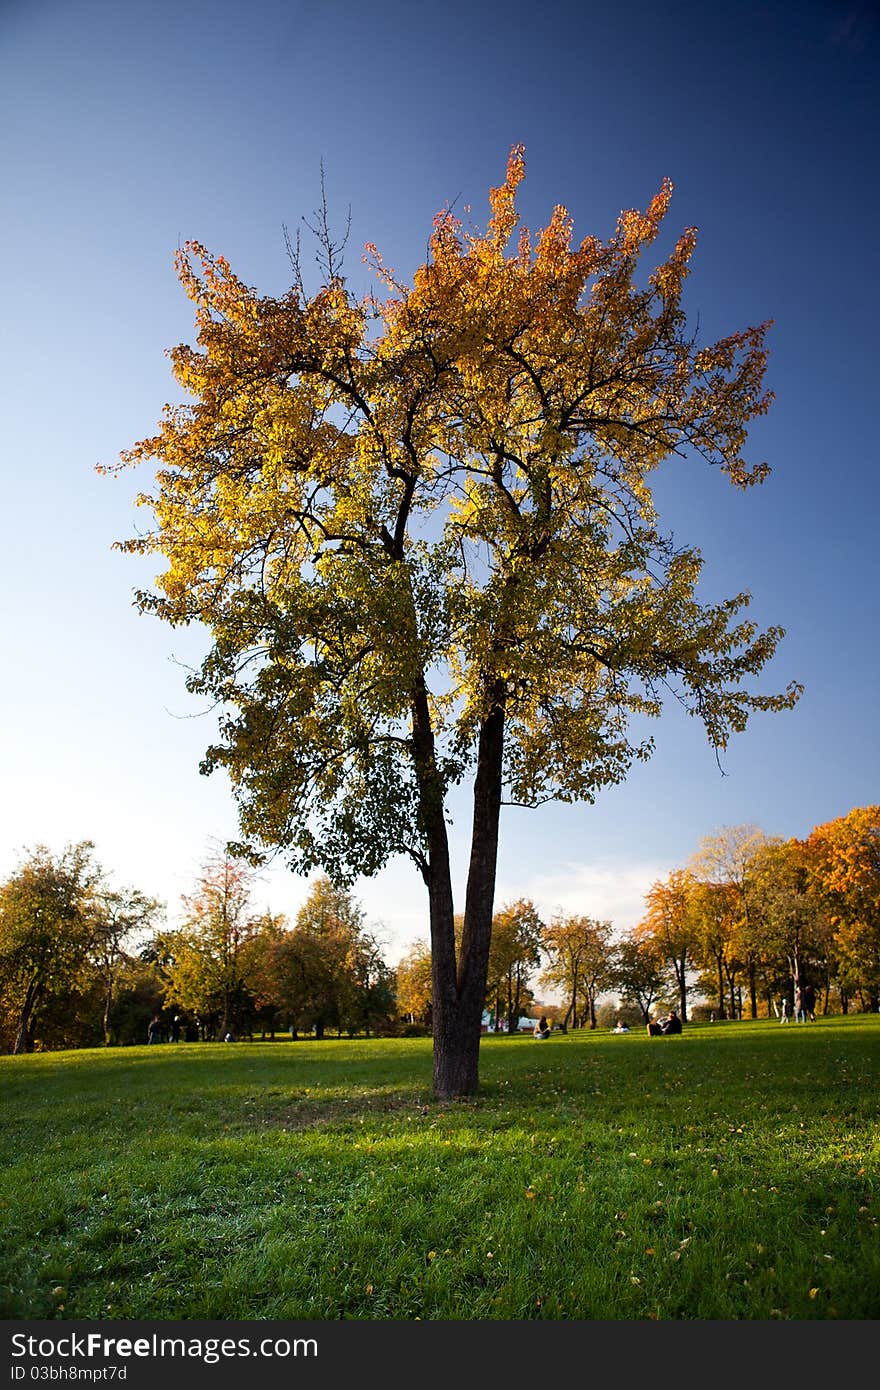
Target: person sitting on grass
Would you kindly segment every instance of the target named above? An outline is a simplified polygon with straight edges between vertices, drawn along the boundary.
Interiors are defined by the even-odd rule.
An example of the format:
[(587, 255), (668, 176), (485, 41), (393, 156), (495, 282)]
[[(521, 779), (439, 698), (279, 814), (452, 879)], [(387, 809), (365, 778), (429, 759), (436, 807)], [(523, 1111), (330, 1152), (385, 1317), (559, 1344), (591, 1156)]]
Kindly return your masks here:
[(615, 1027), (612, 1031), (617, 1034), (626, 1033), (630, 1031), (628, 1026), (622, 1018), (617, 1020), (617, 1023)]
[(647, 1023), (647, 1031), (649, 1036), (664, 1036), (682, 1033), (682, 1022), (673, 1008), (666, 1017)]
[(545, 1039), (549, 1038), (551, 1030), (547, 1017), (543, 1015), (533, 1029), (535, 1039)]

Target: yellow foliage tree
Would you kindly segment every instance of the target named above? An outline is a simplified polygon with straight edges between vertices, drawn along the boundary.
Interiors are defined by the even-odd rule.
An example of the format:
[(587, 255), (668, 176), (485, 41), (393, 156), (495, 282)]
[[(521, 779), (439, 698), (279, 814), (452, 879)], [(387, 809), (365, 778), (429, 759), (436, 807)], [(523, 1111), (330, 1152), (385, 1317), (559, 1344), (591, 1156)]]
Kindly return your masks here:
[(687, 1021), (688, 973), (699, 956), (700, 946), (699, 932), (694, 911), (694, 893), (697, 882), (688, 870), (674, 870), (665, 881), (656, 881), (646, 895), (646, 915), (633, 932), (637, 940), (653, 941), (657, 954), (673, 973), (679, 995), (681, 1021)]
[(863, 990), (873, 1012), (880, 1008), (880, 804), (852, 809), (847, 815), (815, 827), (806, 842), (813, 890), (830, 910), (842, 984), (846, 991)]
[[(395, 853), (411, 855), (428, 889), (432, 949), (435, 1094), (445, 1098), (475, 1091), (492, 919), (501, 803), (591, 800), (652, 748), (628, 735), (630, 715), (657, 715), (670, 689), (703, 722), (714, 749), (744, 728), (751, 710), (789, 707), (799, 693), (751, 694), (743, 684), (771, 658), (782, 631), (761, 631), (743, 616), (747, 592), (714, 605), (697, 598), (702, 556), (662, 534), (650, 487), (651, 474), (671, 455), (700, 456), (741, 488), (764, 478), (766, 466), (749, 467), (743, 453), (749, 421), (766, 411), (764, 327), (748, 328), (701, 347), (688, 329), (680, 301), (696, 234), (687, 229), (662, 264), (640, 280), (640, 257), (658, 235), (673, 189), (665, 181), (645, 212), (622, 212), (611, 238), (572, 241), (572, 220), (561, 206), (534, 239), (519, 223), (515, 199), (524, 174), (523, 149), (514, 147), (485, 231), (465, 231), (449, 209), (436, 217), (427, 261), (405, 285), (367, 248), (383, 292), (358, 298), (343, 278), (330, 235), (324, 234), (325, 282), (308, 294), (294, 253), (294, 285), (281, 297), (261, 296), (201, 245), (189, 242), (178, 254), (179, 277), (196, 307), (198, 343), (171, 351), (174, 374), (192, 402), (167, 408), (157, 433), (122, 456), (127, 465), (158, 460), (156, 487), (141, 497), (155, 525), (122, 548), (166, 557), (156, 592), (140, 594), (141, 607), (174, 624), (202, 622), (213, 645), (191, 688), (218, 700), (227, 713), (202, 768), (226, 767), (239, 800), (243, 852), (281, 846), (299, 873), (321, 866), (336, 882), (375, 872)], [(473, 785), (472, 848), (463, 896), (464, 928), (457, 945), (447, 829), (447, 792), (466, 777)]]

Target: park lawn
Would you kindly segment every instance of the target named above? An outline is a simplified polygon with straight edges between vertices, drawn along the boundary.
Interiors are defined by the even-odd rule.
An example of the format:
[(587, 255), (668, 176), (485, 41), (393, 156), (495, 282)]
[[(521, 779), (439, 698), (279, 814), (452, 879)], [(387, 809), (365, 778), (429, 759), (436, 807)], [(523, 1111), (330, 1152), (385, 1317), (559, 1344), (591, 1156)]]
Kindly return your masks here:
[(479, 1098), (451, 1105), (430, 1099), (430, 1040), (340, 1040), (163, 1046), (0, 1058), (0, 1316), (5, 1318), (152, 1319), (859, 1319), (880, 1317), (880, 1103), (880, 1016), (859, 1015), (785, 1027), (769, 1022), (693, 1026), (679, 1038), (585, 1034), (483, 1039)]

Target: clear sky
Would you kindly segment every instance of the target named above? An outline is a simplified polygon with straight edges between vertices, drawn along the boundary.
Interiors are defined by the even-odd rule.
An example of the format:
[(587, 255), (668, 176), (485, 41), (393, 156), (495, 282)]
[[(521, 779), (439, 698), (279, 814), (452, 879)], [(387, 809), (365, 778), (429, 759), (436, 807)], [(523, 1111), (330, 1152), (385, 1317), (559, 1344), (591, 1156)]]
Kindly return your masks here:
[[(323, 161), (330, 204), (341, 225), (351, 204), (350, 271), (361, 278), (360, 247), (370, 239), (404, 277), (422, 262), (434, 212), (456, 197), (485, 222), (487, 188), (501, 181), (510, 145), (526, 144), (525, 221), (542, 226), (555, 202), (569, 206), (577, 234), (610, 235), (620, 209), (646, 205), (665, 175), (675, 182), (669, 234), (694, 223), (700, 235), (686, 302), (705, 340), (772, 317), (768, 382), (778, 401), (752, 432), (751, 458), (772, 464), (769, 481), (744, 495), (697, 467), (673, 466), (658, 493), (678, 538), (703, 547), (707, 598), (751, 588), (756, 619), (788, 629), (765, 687), (801, 680), (807, 690), (794, 712), (756, 717), (717, 767), (700, 725), (673, 708), (656, 724), (657, 754), (592, 806), (504, 812), (497, 900), (529, 894), (547, 914), (560, 906), (632, 925), (649, 882), (685, 861), (704, 833), (746, 821), (787, 837), (880, 798), (877, 537), (876, 351), (880, 23), (873, 3), (591, 3), (391, 3), (170, 0), (0, 0), (0, 143), (3, 193), (2, 246), (0, 605), (3, 669), (0, 679), (0, 875), (11, 871), (24, 848), (88, 838), (116, 878), (166, 900), (173, 916), (211, 842), (236, 834), (235, 806), (223, 777), (200, 778), (196, 765), (216, 726), (185, 691), (183, 664), (196, 662), (203, 642), (135, 614), (131, 590), (152, 580), (152, 567), (110, 551), (136, 524), (131, 499), (148, 478), (101, 479), (93, 469), (150, 431), (175, 390), (163, 350), (192, 336), (192, 311), (172, 272), (175, 246), (199, 238), (262, 292), (283, 290), (288, 270), (282, 230), (316, 207)], [(385, 923), (390, 960), (427, 928), (423, 886), (407, 862), (355, 888), (372, 921)], [(278, 866), (259, 889), (268, 906), (294, 913), (308, 887)], [(466, 798), (457, 803), (454, 845), (460, 865), (467, 839)]]

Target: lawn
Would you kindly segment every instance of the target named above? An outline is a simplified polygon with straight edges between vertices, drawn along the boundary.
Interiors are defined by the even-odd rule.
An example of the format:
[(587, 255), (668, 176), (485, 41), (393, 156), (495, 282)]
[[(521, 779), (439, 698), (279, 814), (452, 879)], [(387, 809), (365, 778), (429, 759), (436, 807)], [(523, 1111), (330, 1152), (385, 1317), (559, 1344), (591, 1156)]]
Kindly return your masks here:
[(880, 1317), (880, 1104), (880, 1017), (863, 1015), (784, 1027), (768, 1022), (690, 1026), (680, 1038), (649, 1039), (641, 1033), (484, 1039), (481, 1051), (481, 1094), (471, 1102), (440, 1105), (430, 1098), (430, 1041), (420, 1039), (184, 1045), (1, 1058), (0, 1315), (5, 1318), (154, 1319), (859, 1319)]

